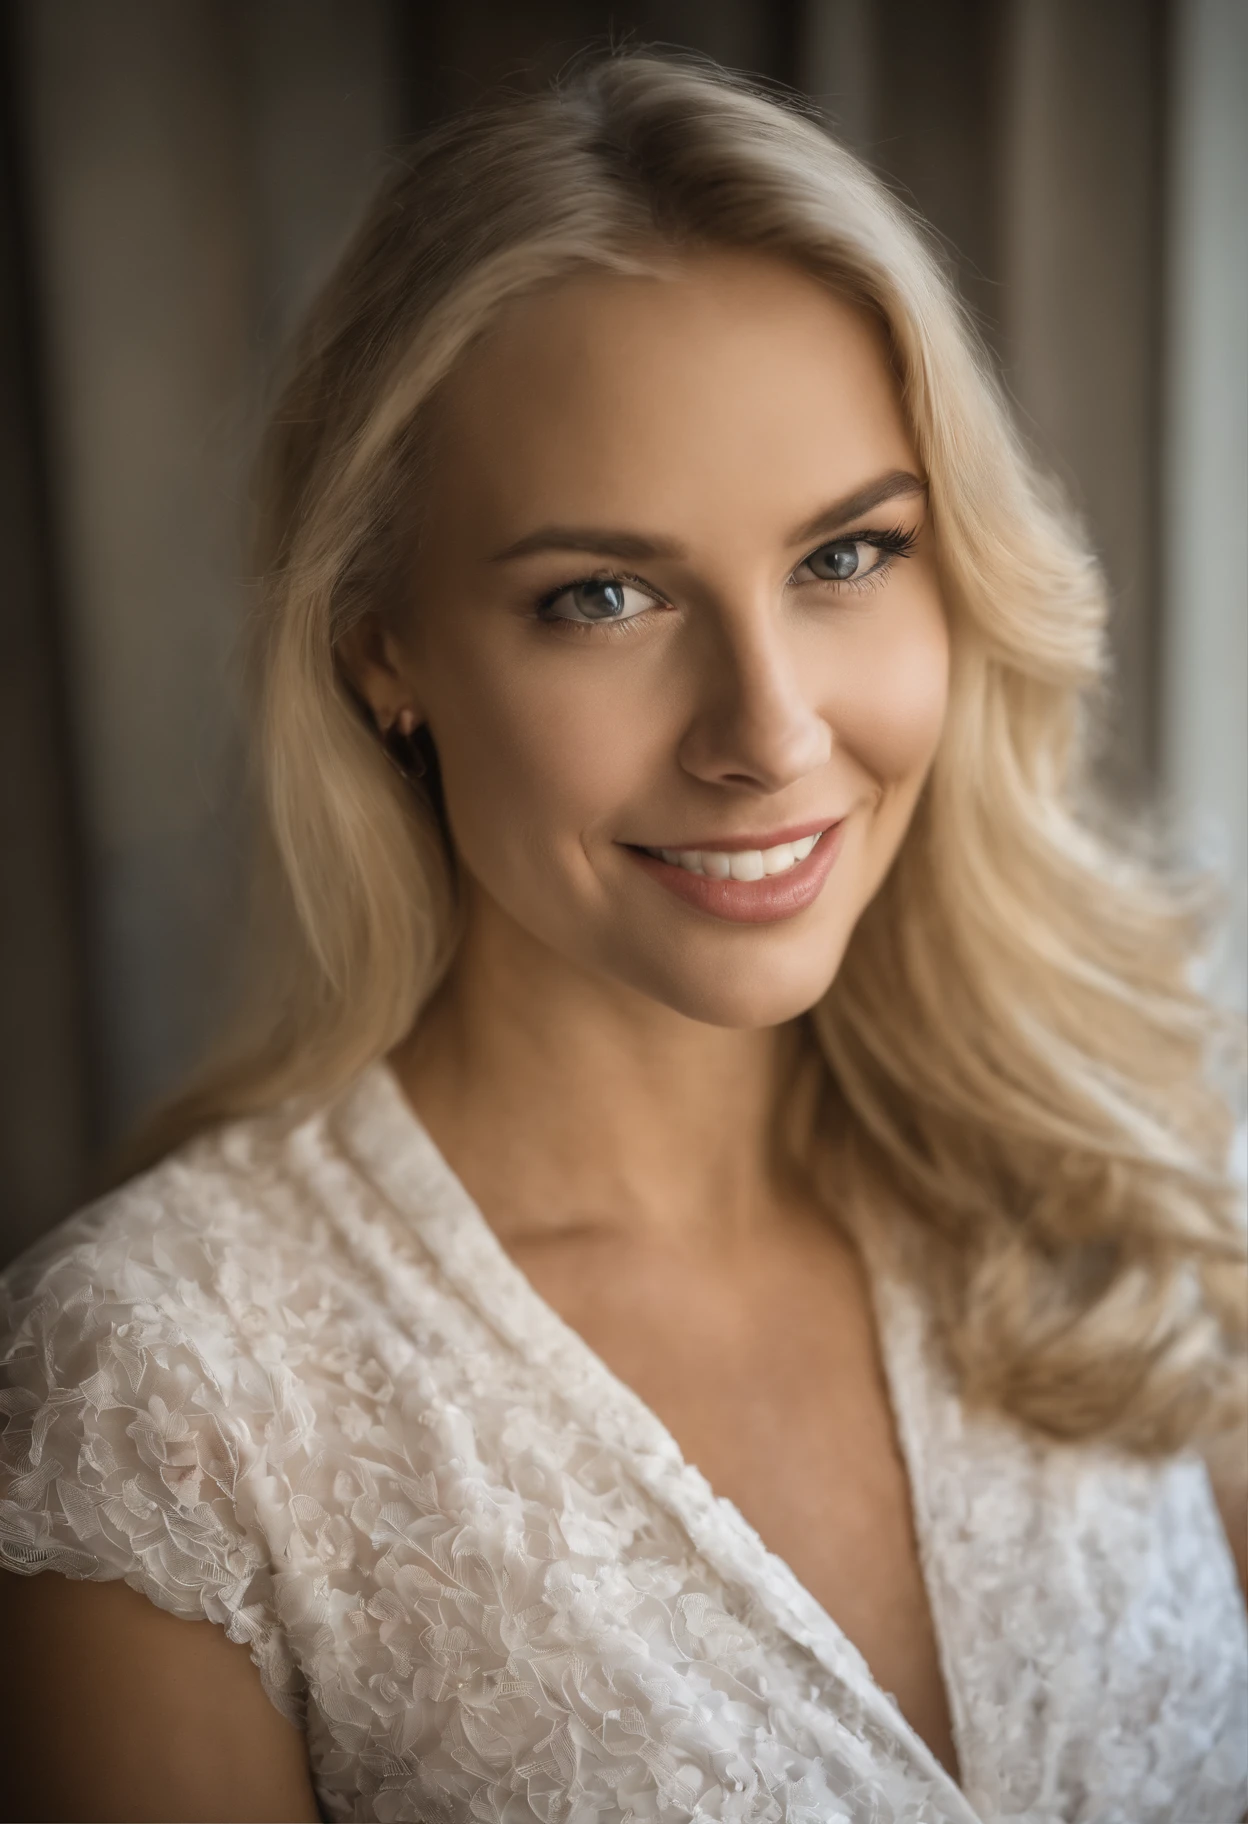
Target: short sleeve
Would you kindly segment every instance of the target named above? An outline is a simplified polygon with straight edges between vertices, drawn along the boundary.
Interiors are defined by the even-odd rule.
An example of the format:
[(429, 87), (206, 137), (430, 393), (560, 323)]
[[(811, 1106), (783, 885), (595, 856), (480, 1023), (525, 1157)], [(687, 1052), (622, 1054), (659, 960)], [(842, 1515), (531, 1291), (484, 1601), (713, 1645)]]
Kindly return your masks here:
[(191, 1224), (161, 1224), (155, 1186), (119, 1194), (122, 1208), (78, 1218), (11, 1268), (0, 1282), (0, 1566), (22, 1575), (51, 1569), (71, 1578), (124, 1581), (163, 1609), (184, 1618), (206, 1618), (249, 1647), (272, 1701), (293, 1720), (300, 1720), (300, 1682), (275, 1612), (272, 1568), (265, 1538), (249, 1514), (244, 1481), (248, 1431), (231, 1411), (246, 1373), (224, 1307), (212, 1295), (211, 1260)]

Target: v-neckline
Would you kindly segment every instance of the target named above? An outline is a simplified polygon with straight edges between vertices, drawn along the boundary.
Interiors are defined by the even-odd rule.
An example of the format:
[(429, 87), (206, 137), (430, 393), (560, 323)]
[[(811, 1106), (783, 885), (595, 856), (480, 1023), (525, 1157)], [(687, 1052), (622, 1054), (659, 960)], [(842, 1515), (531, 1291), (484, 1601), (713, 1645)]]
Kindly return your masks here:
[[(727, 1581), (748, 1591), (778, 1625), (856, 1697), (867, 1714), (906, 1749), (915, 1772), (933, 1786), (952, 1824), (982, 1824), (966, 1795), (873, 1675), (863, 1655), (782, 1557), (772, 1552), (730, 1498), (717, 1494), (656, 1413), (546, 1301), (510, 1255), (433, 1140), (387, 1063), (369, 1067), (339, 1108), (336, 1129), (379, 1190), (416, 1232), (455, 1291), (523, 1358), (552, 1375), (560, 1386), (590, 1393), (592, 1429), (626, 1453), (651, 1496), (680, 1522), (700, 1555)], [(923, 1494), (922, 1430), (897, 1358), (894, 1331), (898, 1306), (914, 1298), (887, 1264), (882, 1249), (864, 1244), (863, 1255), (886, 1382), (907, 1477), (919, 1553), (962, 1778), (966, 1780), (970, 1749), (956, 1666), (950, 1662), (933, 1561), (937, 1547)]]

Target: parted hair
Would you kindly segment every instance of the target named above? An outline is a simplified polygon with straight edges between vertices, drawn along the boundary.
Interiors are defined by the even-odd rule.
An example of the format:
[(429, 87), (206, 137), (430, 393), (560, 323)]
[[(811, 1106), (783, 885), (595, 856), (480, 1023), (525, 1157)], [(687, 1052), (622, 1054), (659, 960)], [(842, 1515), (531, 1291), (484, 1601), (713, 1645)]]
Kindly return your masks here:
[(1232, 1116), (1216, 1082), (1228, 1024), (1191, 985), (1207, 922), (1200, 895), (1089, 814), (1089, 727), (1106, 678), (1106, 585), (1079, 527), (1031, 462), (930, 234), (894, 196), (802, 108), (694, 60), (632, 53), (588, 61), (544, 93), (507, 97), (450, 120), (401, 155), (306, 321), (266, 438), (257, 485), (256, 754), (267, 828), (267, 921), (240, 1028), (149, 1132), (149, 1153), (209, 1126), (293, 1099), (322, 1100), (406, 1037), (444, 973), (457, 941), (455, 859), (440, 804), (435, 753), (418, 782), (399, 773), (353, 697), (335, 658), (341, 634), (364, 611), (397, 612), (429, 449), (426, 405), (444, 377), (512, 299), (587, 266), (641, 272), (688, 249), (749, 249), (797, 264), (882, 321), (929, 494), (950, 626), (953, 677), (946, 729), (911, 828), (887, 880), (860, 920), (834, 984), (806, 1020), (808, 1066), (801, 1104), (808, 1161), (852, 1158), (859, 1186), (903, 1201), (940, 1239), (943, 1323), (965, 1395), (1060, 1437), (1103, 1437), (1140, 1452), (1168, 1452), (1231, 1427), (1245, 1405), (1242, 1237), (1227, 1161)]

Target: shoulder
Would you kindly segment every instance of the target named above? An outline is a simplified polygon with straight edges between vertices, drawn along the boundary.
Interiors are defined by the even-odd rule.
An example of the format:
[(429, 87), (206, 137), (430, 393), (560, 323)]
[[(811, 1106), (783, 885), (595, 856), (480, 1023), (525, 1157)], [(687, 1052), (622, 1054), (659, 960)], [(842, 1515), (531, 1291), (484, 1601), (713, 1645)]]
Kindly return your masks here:
[(120, 1421), (104, 1419), (121, 1403), (137, 1430), (214, 1415), (222, 1435), (260, 1449), (286, 1393), (319, 1370), (321, 1354), (368, 1327), (379, 1296), (376, 1272), (361, 1244), (361, 1233), (387, 1229), (388, 1208), (343, 1149), (336, 1127), (339, 1105), (331, 1103), (309, 1113), (283, 1110), (228, 1124), (197, 1139), (54, 1230), (0, 1276), (0, 1430), (36, 1405), (57, 1436), (70, 1424), (116, 1430)]
[(257, 1493), (293, 1403), (292, 1332), (350, 1272), (333, 1228), (333, 1189), (324, 1189), (335, 1151), (322, 1114), (300, 1122), (277, 1116), (231, 1125), (188, 1146), (66, 1223), (13, 1264), (0, 1281), (0, 1563), (21, 1574), (52, 1568), (71, 1577), (125, 1581), (177, 1615), (214, 1619), (252, 1647), (273, 1695), (288, 1693), (290, 1681), (273, 1609), (267, 1524)]
[(323, 1113), (299, 1123), (279, 1114), (230, 1124), (187, 1145), (53, 1230), (0, 1276), (0, 1362), (9, 1364), (36, 1351), (50, 1369), (68, 1369), (85, 1359), (103, 1334), (134, 1347), (157, 1338), (199, 1348), (220, 1374), (228, 1370), (230, 1356), (270, 1298), (291, 1293), (300, 1280), (320, 1276), (332, 1251), (332, 1219), (315, 1197), (317, 1155), (326, 1149)]
[(356, 1381), (384, 1380), (376, 1354), (456, 1355), (455, 1296), (441, 1282), (409, 1219), (397, 1212), (352, 1144), (351, 1133), (379, 1101), (374, 1086), (362, 1081), (311, 1114), (286, 1110), (226, 1125), (187, 1146), (55, 1230), (0, 1276), (0, 1497), (6, 1525), (46, 1510), (54, 1492), (86, 1514), (78, 1490), (115, 1484), (119, 1499), (192, 1498), (210, 1482), (242, 1512), (243, 1483), (267, 1488), (274, 1465), (313, 1439), (336, 1439)]

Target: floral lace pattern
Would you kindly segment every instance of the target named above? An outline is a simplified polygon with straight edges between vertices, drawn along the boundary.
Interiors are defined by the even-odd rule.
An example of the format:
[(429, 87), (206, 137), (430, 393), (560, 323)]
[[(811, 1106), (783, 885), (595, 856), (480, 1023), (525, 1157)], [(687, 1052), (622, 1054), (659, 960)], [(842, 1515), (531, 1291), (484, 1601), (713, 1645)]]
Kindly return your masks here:
[(961, 1408), (928, 1324), (904, 1237), (864, 1238), (960, 1752), (961, 1789), (940, 1767), (829, 1616), (680, 1452), (663, 1425), (545, 1305), (513, 1265), (380, 1066), (315, 1118), (246, 1121), (193, 1145), (53, 1234), (0, 1282), (0, 1561), (13, 1570), (125, 1581), (174, 1614), (209, 1617), (250, 1648), (273, 1702), (306, 1727), (319, 1799), (329, 1818), (488, 1824), (588, 1824), (715, 1819), (731, 1824), (989, 1824), (1231, 1824), (1243, 1814), (1248, 1763), (1248, 1630), (1203, 1468), (1184, 1460), (1159, 1467), (1047, 1444)]

